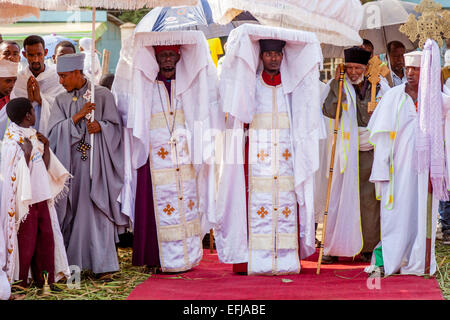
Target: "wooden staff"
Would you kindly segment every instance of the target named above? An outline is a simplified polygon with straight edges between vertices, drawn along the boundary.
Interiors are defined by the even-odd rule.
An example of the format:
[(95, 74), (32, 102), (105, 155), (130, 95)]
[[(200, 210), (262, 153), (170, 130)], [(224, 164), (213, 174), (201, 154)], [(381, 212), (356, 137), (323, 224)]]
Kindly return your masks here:
[(336, 147), (336, 143), (338, 131), (340, 114), (341, 110), (342, 96), (345, 72), (344, 71), (344, 65), (340, 63), (339, 67), (340, 71), (338, 87), (338, 98), (336, 112), (333, 135), (332, 146), (331, 159), (329, 173), (326, 203), (324, 214), (323, 222), (322, 239), (319, 245), (320, 247), (319, 256), (316, 275), (319, 275), (322, 261), (326, 230), (327, 218), (329, 206), (331, 189), (333, 172), (334, 162)]
[(428, 185), (427, 206), (426, 229), (426, 242), (425, 261), (424, 274), (425, 278), (430, 278), (431, 276), (430, 271), (431, 259), (432, 227), (432, 198), (431, 183), (429, 179)]

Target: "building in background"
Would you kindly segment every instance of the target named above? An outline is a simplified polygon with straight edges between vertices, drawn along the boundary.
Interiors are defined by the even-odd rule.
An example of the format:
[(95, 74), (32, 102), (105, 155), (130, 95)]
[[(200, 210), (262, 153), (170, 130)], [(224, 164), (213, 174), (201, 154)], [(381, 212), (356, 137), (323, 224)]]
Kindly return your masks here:
[[(0, 25), (0, 34), (2, 34), (3, 40), (13, 40), (17, 42), (22, 46), (23, 40), (28, 36), (34, 34), (43, 36), (53, 35), (73, 40), (78, 43), (79, 39), (86, 37), (91, 37), (92, 25), (92, 11), (88, 10), (84, 11), (42, 11), (39, 19), (32, 17), (21, 20), (13, 24), (8, 24)], [(100, 54), (100, 59), (103, 64), (103, 58), (102, 56), (104, 48), (110, 52), (108, 72), (115, 73), (116, 66), (119, 59), (121, 46), (121, 37), (120, 26), (125, 23), (121, 20), (105, 11), (100, 10), (96, 12), (96, 47)]]

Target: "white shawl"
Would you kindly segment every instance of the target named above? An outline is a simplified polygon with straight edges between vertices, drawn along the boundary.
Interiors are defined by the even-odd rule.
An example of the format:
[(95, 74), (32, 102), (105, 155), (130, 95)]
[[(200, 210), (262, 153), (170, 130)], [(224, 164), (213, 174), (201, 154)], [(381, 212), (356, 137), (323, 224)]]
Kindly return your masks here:
[[(256, 74), (263, 68), (259, 56), (260, 52), (259, 39), (277, 39), (286, 41), (283, 58), (280, 68), (283, 92), (290, 106), (291, 119), (292, 141), (294, 149), (294, 173), (295, 189), (300, 209), (300, 239), (302, 258), (309, 256), (315, 251), (314, 208), (313, 186), (314, 182), (314, 173), (319, 169), (319, 140), (325, 138), (326, 131), (321, 113), (320, 99), (319, 68), (322, 63), (322, 54), (320, 45), (314, 33), (250, 24), (244, 24), (235, 29), (230, 33), (227, 44), (227, 53), (223, 62), (219, 91), (224, 111), (242, 123), (251, 123), (256, 107), (255, 95), (256, 85)], [(221, 222), (229, 204), (218, 201), (217, 206), (218, 232), (221, 227)], [(237, 207), (241, 206), (245, 208), (245, 198), (236, 195), (230, 197), (236, 200), (241, 199), (244, 203), (232, 203)], [(228, 169), (233, 170), (229, 164), (224, 164), (222, 178)], [(237, 187), (233, 187), (234, 193), (245, 192)], [(238, 263), (233, 257), (227, 257), (228, 262)], [(245, 225), (245, 219), (239, 223)], [(219, 195), (224, 196), (219, 189)]]
[[(69, 278), (70, 274), (63, 240), (54, 206), (54, 202), (68, 190), (66, 184), (70, 177), (69, 173), (50, 150), (50, 161), (48, 173), (38, 167), (34, 167), (32, 160), (27, 167), (23, 152), (17, 142), (22, 142), (26, 137), (33, 143), (32, 157), (39, 153), (43, 155), (43, 144), (36, 138), (36, 130), (31, 128), (22, 128), (11, 122), (5, 134), (2, 147), (1, 161), (2, 193), (1, 197), (0, 216), (5, 221), (6, 245), (7, 251), (6, 272), (10, 282), (18, 280), (19, 272), (19, 260), (17, 234), (21, 223), (26, 219), (29, 212), (29, 206), (47, 199), (42, 199), (43, 191), (36, 195), (36, 190), (47, 190), (47, 197), (53, 232), (55, 247), (55, 280), (57, 281), (65, 276)], [(40, 177), (39, 181), (32, 181), (32, 177)]]
[[(36, 79), (39, 85), (41, 98), (42, 100), (41, 113), (39, 127), (39, 132), (46, 136), (48, 134), (47, 129), (49, 118), (55, 97), (66, 90), (60, 85), (58, 75), (56, 71), (56, 65), (52, 65), (46, 64), (45, 69)], [(29, 68), (30, 67), (24, 67), (19, 73), (13, 90), (11, 94), (11, 99), (19, 97), (23, 97), (28, 98), (27, 87), (27, 83), (29, 79), (33, 75)]]

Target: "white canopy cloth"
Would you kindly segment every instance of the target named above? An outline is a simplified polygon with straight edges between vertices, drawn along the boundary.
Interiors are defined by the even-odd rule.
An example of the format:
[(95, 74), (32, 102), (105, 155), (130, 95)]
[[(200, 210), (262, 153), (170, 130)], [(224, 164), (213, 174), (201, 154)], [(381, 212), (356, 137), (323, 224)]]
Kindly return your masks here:
[(131, 10), (139, 9), (144, 7), (151, 8), (159, 6), (169, 6), (192, 5), (197, 4), (198, 0), (94, 0), (23, 0), (8, 0), (8, 2), (36, 7), (47, 10), (57, 10), (78, 7), (94, 7), (113, 9), (113, 8)]
[(361, 4), (359, 0), (334, 1), (334, 0), (261, 0), (257, 1), (245, 0), (210, 0), (209, 3), (212, 9), (214, 21), (223, 24), (230, 22), (234, 17), (243, 11), (249, 11), (261, 24), (266, 25), (314, 32), (321, 43), (326, 43), (338, 46), (347, 46), (360, 45), (362, 41), (358, 33), (362, 22), (363, 13)]
[[(257, 75), (263, 68), (259, 57), (260, 49), (258, 39), (277, 39), (286, 41), (283, 58), (280, 69), (283, 92), (290, 103), (291, 134), (294, 153), (294, 184), (300, 211), (300, 220), (299, 233), (302, 259), (315, 251), (314, 225), (314, 210), (313, 187), (314, 174), (319, 166), (319, 139), (325, 138), (325, 129), (321, 115), (319, 77), (319, 67), (323, 61), (319, 43), (314, 33), (252, 24), (243, 24), (230, 33), (227, 44), (227, 54), (224, 59), (219, 88), (223, 110), (239, 122), (250, 123), (256, 110), (255, 92)], [(240, 263), (247, 261), (247, 235), (245, 215), (235, 214), (246, 207), (245, 197), (243, 165), (224, 163), (222, 177), (219, 186), (217, 208), (217, 226), (215, 230), (216, 243), (221, 261), (228, 263)], [(225, 203), (224, 199), (233, 199), (233, 203)], [(226, 212), (234, 214), (232, 218)], [(242, 159), (243, 155), (237, 155)], [(229, 205), (236, 209), (230, 209)]]
[(8, 0), (0, 0), (0, 24), (12, 23), (19, 20), (29, 16), (34, 16), (39, 19), (40, 14), (40, 10), (31, 3), (30, 5), (25, 5), (15, 4)]

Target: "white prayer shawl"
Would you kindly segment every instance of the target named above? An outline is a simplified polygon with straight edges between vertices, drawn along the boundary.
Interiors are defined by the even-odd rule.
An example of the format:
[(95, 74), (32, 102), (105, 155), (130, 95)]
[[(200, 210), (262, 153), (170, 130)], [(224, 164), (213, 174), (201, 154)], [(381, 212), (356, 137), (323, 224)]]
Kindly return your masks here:
[[(360, 209), (359, 180), (359, 151), (366, 151), (372, 149), (368, 142), (368, 136), (366, 128), (358, 127), (357, 117), (356, 94), (353, 85), (350, 84), (349, 79), (345, 75), (344, 84), (343, 97), (341, 109), (342, 110), (336, 144), (336, 151), (328, 214), (324, 248), (324, 255), (351, 257), (355, 256), (362, 250), (363, 244)], [(385, 87), (382, 85), (376, 97), (379, 97), (383, 95)]]
[[(370, 134), (370, 142), (375, 146), (374, 161), (370, 181), (376, 184), (377, 198), (381, 199), (381, 242), (385, 274), (390, 275), (395, 273), (420, 275), (424, 274), (426, 245), (426, 229), (428, 182), (428, 171), (418, 174), (415, 162), (415, 145), (418, 133), (417, 128), (418, 115), (413, 100), (405, 91), (405, 83), (391, 89), (385, 94), (371, 118), (368, 127)], [(431, 264), (430, 273), (434, 274), (436, 270), (435, 249), (435, 237), (438, 211), (433, 209), (432, 223)]]
[[(251, 24), (243, 24), (230, 33), (227, 44), (227, 54), (224, 59), (219, 87), (223, 110), (231, 117), (230, 127), (235, 130), (234, 135), (239, 136), (237, 129), (242, 129), (244, 123), (251, 123), (256, 109), (255, 93), (257, 77), (255, 75), (263, 69), (259, 56), (260, 50), (258, 39), (277, 39), (286, 41), (283, 58), (280, 69), (283, 93), (289, 105), (291, 136), (293, 146), (294, 174), (294, 183), (299, 209), (299, 231), (301, 259), (310, 256), (315, 250), (314, 207), (314, 175), (319, 165), (319, 142), (325, 130), (321, 116), (320, 103), (319, 67), (322, 63), (322, 56), (319, 42), (313, 33)], [(244, 169), (243, 164), (243, 148), (233, 148), (241, 161), (234, 164), (225, 163), (222, 167), (217, 203), (217, 225), (215, 229), (215, 236), (219, 259), (225, 263), (240, 263), (248, 261), (246, 215), (241, 213), (246, 206)]]
[[(443, 86), (443, 110), (445, 119), (444, 136), (444, 141), (446, 142), (445, 147), (446, 159), (447, 177), (447, 181), (450, 182), (450, 146), (449, 147), (448, 143), (450, 140), (450, 87)], [(447, 187), (448, 191), (450, 191), (450, 183), (449, 183)]]
[[(47, 131), (48, 122), (55, 97), (61, 93), (65, 92), (65, 89), (61, 86), (55, 65), (46, 64), (45, 70), (36, 77), (36, 79), (39, 85), (42, 102), (39, 126), (39, 131), (46, 137), (48, 133)], [(19, 73), (13, 90), (11, 94), (11, 99), (19, 97), (23, 97), (28, 98), (27, 87), (27, 83), (29, 79), (33, 75), (28, 66), (19, 71)], [(35, 101), (32, 105), (36, 105)]]
[(200, 210), (202, 217), (202, 230), (204, 234), (210, 230), (215, 222), (215, 201), (214, 164), (214, 153), (206, 150), (214, 150), (214, 140), (203, 138), (209, 130), (223, 130), (224, 124), (224, 116), (218, 108), (217, 79), (217, 71), (209, 53), (209, 49), (206, 39), (201, 31), (151, 32), (147, 32), (144, 26), (138, 25), (133, 36), (122, 49), (112, 89), (124, 122), (125, 148), (133, 152), (125, 154), (125, 178), (123, 190), (121, 196), (122, 212), (134, 220), (134, 206), (136, 185), (136, 170), (145, 164), (149, 156), (151, 107), (144, 101), (151, 101), (153, 96), (157, 92), (154, 85), (159, 69), (155, 56), (153, 46), (162, 45), (181, 45), (180, 52), (180, 59), (176, 66), (176, 82), (175, 95), (177, 100), (182, 104), (186, 120), (186, 127), (191, 134), (191, 138), (188, 145), (196, 172)]
[(83, 72), (86, 76), (86, 77), (92, 81), (93, 80), (96, 85), (100, 85), (99, 84), (102, 74), (101, 64), (97, 53), (95, 53), (93, 65), (91, 67), (91, 63), (92, 57), (91, 59), (90, 49), (88, 50), (83, 52), (85, 55)]
[[(333, 129), (334, 129), (334, 120), (327, 117), (321, 112), (322, 120), (324, 124), (323, 127), (326, 131), (322, 134), (325, 138), (320, 140), (319, 145), (319, 150), (320, 154), (319, 159), (319, 169), (316, 171), (314, 179), (314, 200), (315, 220), (316, 224), (322, 222), (326, 204), (326, 199), (328, 184), (329, 168)], [(321, 102), (320, 106), (322, 111), (323, 104), (329, 93), (331, 80), (327, 83), (319, 82), (321, 89)]]
[[(67, 191), (66, 183), (70, 177), (69, 173), (50, 150), (50, 161), (48, 171), (42, 160), (43, 150), (43, 144), (37, 140), (36, 130), (31, 128), (24, 129), (11, 122), (3, 139), (1, 159), (2, 194), (1, 196), (0, 217), (5, 223), (7, 258), (5, 269), (9, 282), (19, 280), (19, 251), (17, 237), (20, 225), (27, 217), (30, 205), (47, 200), (52, 226), (55, 248), (55, 281), (70, 276), (70, 272), (63, 240), (55, 208), (53, 203)], [(23, 152), (17, 142), (22, 142), (26, 138), (31, 140), (33, 147), (29, 165), (27, 166)]]

